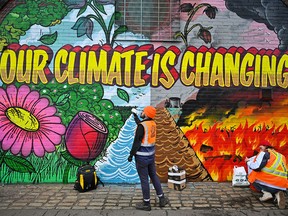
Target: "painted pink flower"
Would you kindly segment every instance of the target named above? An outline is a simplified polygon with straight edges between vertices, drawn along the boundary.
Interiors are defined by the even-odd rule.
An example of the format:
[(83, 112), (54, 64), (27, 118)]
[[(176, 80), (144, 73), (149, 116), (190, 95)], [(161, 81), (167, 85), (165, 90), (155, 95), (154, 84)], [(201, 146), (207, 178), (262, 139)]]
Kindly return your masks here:
[(32, 152), (39, 157), (43, 157), (46, 151), (49, 153), (55, 151), (55, 146), (61, 143), (61, 137), (65, 132), (65, 126), (61, 124), (61, 120), (58, 116), (54, 116), (57, 111), (55, 107), (49, 105), (49, 101), (46, 97), (41, 97), (37, 91), (31, 91), (27, 85), (23, 85), (18, 89), (13, 85), (9, 85), (6, 89), (0, 88), (0, 141), (2, 150), (6, 151), (10, 150), (12, 154), (16, 155), (20, 153), (25, 157), (29, 156)]

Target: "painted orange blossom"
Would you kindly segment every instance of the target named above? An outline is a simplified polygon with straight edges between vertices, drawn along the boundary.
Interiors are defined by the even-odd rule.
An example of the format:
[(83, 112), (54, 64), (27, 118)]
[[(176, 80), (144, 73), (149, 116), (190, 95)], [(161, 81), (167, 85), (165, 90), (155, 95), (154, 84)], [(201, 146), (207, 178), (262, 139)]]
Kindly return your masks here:
[(43, 157), (47, 151), (49, 153), (55, 151), (55, 146), (61, 143), (61, 138), (65, 131), (65, 126), (61, 123), (61, 119), (54, 115), (57, 111), (55, 107), (49, 105), (49, 101), (46, 97), (41, 97), (37, 91), (31, 91), (27, 85), (23, 85), (18, 89), (13, 85), (9, 85), (6, 89), (0, 88), (0, 142), (2, 150), (9, 151), (16, 156), (19, 152), (22, 156), (26, 157), (33, 153), (38, 157)]

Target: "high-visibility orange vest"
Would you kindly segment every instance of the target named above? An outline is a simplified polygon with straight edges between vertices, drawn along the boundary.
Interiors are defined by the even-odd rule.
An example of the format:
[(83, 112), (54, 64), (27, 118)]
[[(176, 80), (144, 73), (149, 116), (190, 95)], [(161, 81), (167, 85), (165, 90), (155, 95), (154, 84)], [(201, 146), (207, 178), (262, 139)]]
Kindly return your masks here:
[(268, 150), (270, 154), (270, 158), (267, 163), (265, 167), (260, 170), (262, 171), (254, 171), (254, 170), (249, 174), (248, 179), (249, 182), (252, 183), (258, 180), (265, 183), (278, 187), (284, 188), (288, 188), (288, 180), (287, 169), (286, 158), (281, 154), (272, 149), (268, 149)]
[(144, 128), (144, 135), (142, 139), (141, 146), (136, 153), (136, 155), (147, 156), (154, 155), (155, 153), (156, 132), (156, 123), (152, 120), (150, 121), (145, 121), (141, 122), (141, 123)]
[(153, 121), (145, 121), (140, 123), (144, 126), (144, 135), (142, 141), (141, 146), (148, 146), (155, 145), (156, 137), (156, 123)]

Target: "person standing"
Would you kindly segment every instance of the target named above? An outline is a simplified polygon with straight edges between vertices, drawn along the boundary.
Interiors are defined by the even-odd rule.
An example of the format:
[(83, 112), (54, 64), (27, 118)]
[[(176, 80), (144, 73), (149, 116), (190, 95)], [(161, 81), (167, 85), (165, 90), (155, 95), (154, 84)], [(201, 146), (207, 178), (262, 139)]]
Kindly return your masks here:
[(150, 195), (149, 176), (155, 189), (156, 193), (159, 198), (159, 206), (164, 207), (168, 203), (168, 199), (164, 195), (161, 184), (156, 172), (155, 159), (155, 153), (156, 131), (156, 124), (153, 119), (156, 114), (156, 109), (152, 106), (146, 106), (140, 116), (144, 120), (140, 121), (137, 115), (133, 112), (134, 117), (137, 127), (133, 144), (127, 161), (131, 162), (134, 155), (135, 156), (136, 168), (140, 179), (143, 198), (143, 202), (136, 204), (136, 209), (142, 210), (149, 211), (151, 210), (150, 199)]
[(245, 158), (245, 162), (247, 163), (248, 169), (248, 180), (257, 191), (261, 191), (264, 195), (258, 200), (263, 201), (271, 200), (274, 196), (276, 198), (278, 206), (281, 210), (285, 208), (285, 195), (284, 193), (288, 187), (288, 182), (287, 169), (286, 158), (270, 146), (266, 145), (260, 145), (260, 152), (255, 156), (251, 158)]

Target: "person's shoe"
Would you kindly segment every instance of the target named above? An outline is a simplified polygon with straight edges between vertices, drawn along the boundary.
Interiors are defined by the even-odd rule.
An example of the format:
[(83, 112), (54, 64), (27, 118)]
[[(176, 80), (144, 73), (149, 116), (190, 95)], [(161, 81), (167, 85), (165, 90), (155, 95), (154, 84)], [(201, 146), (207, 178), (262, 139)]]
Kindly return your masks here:
[(285, 196), (283, 191), (280, 191), (275, 194), (275, 195), (278, 205), (279, 209), (285, 209)]
[(140, 202), (142, 203), (137, 203), (136, 205), (136, 209), (141, 210), (147, 211), (151, 211), (151, 207), (150, 203)]
[(264, 191), (262, 191), (263, 195), (263, 196), (258, 199), (263, 202), (264, 201), (265, 201), (269, 200), (273, 198), (273, 195), (271, 193)]
[(165, 207), (165, 206), (168, 202), (168, 197), (167, 199), (164, 195), (161, 197), (159, 197), (159, 206), (161, 207)]

